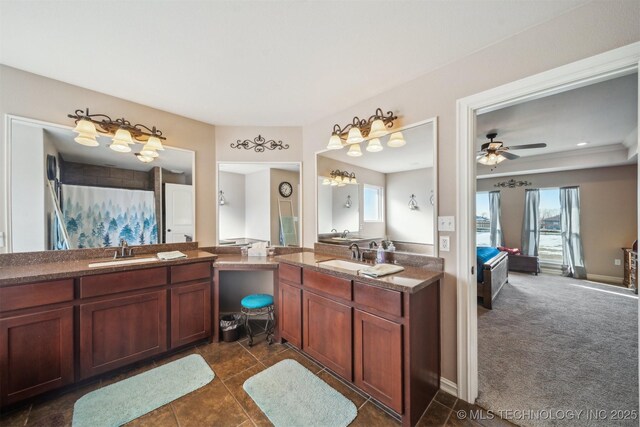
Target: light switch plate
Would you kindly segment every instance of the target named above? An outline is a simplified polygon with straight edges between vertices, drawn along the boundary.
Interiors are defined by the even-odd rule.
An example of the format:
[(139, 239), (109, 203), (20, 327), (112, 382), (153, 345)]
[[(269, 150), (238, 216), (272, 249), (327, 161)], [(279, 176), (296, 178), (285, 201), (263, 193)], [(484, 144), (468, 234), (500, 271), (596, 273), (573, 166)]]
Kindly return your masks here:
[(619, 266), (621, 265), (621, 259), (614, 259), (614, 265)]
[(439, 250), (445, 252), (449, 252), (450, 250), (450, 236), (439, 236)]
[(438, 231), (443, 231), (454, 232), (455, 230), (455, 217), (453, 216), (439, 216), (438, 219)]

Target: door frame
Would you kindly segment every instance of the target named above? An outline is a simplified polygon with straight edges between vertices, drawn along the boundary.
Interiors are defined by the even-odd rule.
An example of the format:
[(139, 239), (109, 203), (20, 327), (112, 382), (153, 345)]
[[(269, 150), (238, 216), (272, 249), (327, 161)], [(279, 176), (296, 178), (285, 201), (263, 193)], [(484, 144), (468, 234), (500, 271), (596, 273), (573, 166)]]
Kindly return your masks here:
[(457, 381), (458, 397), (473, 404), (478, 395), (478, 348), (477, 325), (477, 289), (475, 283), (476, 258), (475, 253), (475, 225), (476, 163), (475, 159), (476, 115), (592, 84), (638, 71), (640, 64), (640, 41), (613, 50), (562, 66), (457, 100), (456, 140), (457, 148), (457, 210), (458, 222), (457, 245), (459, 252), (456, 274), (457, 280)]

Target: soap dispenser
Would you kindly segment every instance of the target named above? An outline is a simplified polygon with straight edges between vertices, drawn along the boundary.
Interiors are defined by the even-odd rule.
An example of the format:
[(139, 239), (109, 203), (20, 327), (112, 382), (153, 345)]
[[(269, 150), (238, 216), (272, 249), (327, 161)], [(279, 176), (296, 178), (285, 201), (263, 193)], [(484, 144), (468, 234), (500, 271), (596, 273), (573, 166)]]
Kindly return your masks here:
[(379, 244), (376, 253), (376, 263), (380, 264), (385, 263), (385, 252), (383, 248), (382, 244)]

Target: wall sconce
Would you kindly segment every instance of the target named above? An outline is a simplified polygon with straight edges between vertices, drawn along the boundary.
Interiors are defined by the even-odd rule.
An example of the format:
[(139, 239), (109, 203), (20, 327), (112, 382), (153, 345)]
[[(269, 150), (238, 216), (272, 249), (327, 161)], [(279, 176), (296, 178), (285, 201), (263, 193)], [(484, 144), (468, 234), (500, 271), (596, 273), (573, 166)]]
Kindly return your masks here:
[(347, 197), (347, 200), (344, 206), (346, 208), (351, 208), (352, 204), (351, 197), (349, 194)]
[(221, 205), (221, 206), (226, 204), (226, 200), (223, 191), (220, 190), (219, 192), (218, 201), (219, 205)]
[(414, 194), (411, 194), (410, 199), (408, 205), (410, 210), (417, 210), (418, 208), (418, 206), (417, 201)]
[(69, 114), (68, 117), (74, 119), (76, 124), (74, 131), (78, 135), (73, 139), (79, 144), (91, 147), (95, 147), (99, 145), (96, 139), (99, 134), (98, 129), (103, 133), (113, 135), (112, 142), (109, 148), (116, 152), (127, 153), (132, 152), (131, 145), (140, 144), (145, 144), (139, 153), (134, 153), (141, 162), (148, 163), (154, 160), (158, 155), (157, 151), (164, 151), (162, 140), (166, 140), (161, 131), (154, 126), (151, 128), (141, 124), (134, 124), (123, 118), (115, 119), (115, 120), (104, 114), (90, 114), (88, 108), (85, 110), (77, 109), (74, 114)]

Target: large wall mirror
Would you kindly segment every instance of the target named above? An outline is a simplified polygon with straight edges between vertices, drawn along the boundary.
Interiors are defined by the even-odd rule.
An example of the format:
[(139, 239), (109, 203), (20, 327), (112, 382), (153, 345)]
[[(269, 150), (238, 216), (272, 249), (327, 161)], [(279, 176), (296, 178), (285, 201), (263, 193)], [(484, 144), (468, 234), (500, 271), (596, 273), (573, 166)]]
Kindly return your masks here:
[(347, 148), (319, 152), (316, 156), (317, 184), (317, 242), (346, 245), (356, 242), (360, 244), (372, 241), (392, 241), (398, 251), (437, 255), (435, 244), (437, 212), (436, 118), (400, 129), (406, 143), (400, 147), (388, 144), (389, 134), (381, 139), (382, 151), (370, 152), (366, 150), (367, 141), (362, 143), (362, 155), (358, 157), (349, 157)]
[(301, 246), (301, 235), (300, 204), (302, 199), (300, 192), (300, 163), (266, 163), (218, 162), (218, 187), (217, 191), (218, 231), (218, 244), (222, 246), (244, 246), (259, 242), (265, 242), (273, 246)]
[(195, 241), (195, 152), (166, 146), (152, 162), (142, 163), (135, 154), (135, 148), (127, 154), (109, 149), (111, 137), (101, 135), (97, 137), (99, 145), (94, 147), (85, 146), (73, 141), (76, 136), (71, 127), (10, 116), (7, 120), (9, 138), (6, 162), (7, 173), (5, 182), (7, 195), (6, 214), (8, 229), (8, 248), (10, 252), (95, 248), (117, 246), (124, 240), (131, 246), (160, 243)]

